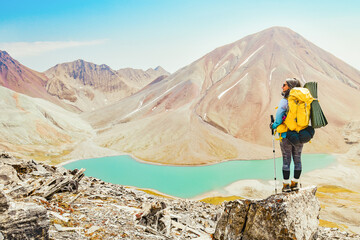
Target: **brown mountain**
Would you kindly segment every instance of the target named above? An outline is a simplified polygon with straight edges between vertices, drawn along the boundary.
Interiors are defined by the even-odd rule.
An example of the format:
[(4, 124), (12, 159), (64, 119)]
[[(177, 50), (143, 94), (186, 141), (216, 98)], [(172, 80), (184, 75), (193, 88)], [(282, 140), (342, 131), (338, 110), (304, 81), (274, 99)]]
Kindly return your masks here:
[(42, 73), (32, 70), (21, 64), (4, 51), (0, 51), (0, 85), (15, 91), (32, 97), (36, 97), (45, 99), (72, 111), (78, 111), (79, 109), (83, 111), (93, 110), (128, 96), (136, 92), (148, 84), (157, 79), (164, 79), (170, 74), (160, 67), (144, 71), (139, 69), (133, 69), (129, 68), (116, 71), (105, 65), (98, 65), (80, 60), (68, 63), (59, 64)]
[(60, 100), (59, 98), (55, 97), (48, 93), (47, 89), (48, 79), (45, 74), (33, 70), (23, 65), (16, 60), (11, 57), (8, 53), (4, 51), (0, 51), (0, 86), (4, 87), (31, 97), (40, 98), (44, 99), (62, 107), (68, 110), (75, 112), (79, 112), (79, 109)]
[(46, 90), (46, 86), (48, 80), (45, 74), (32, 70), (21, 64), (16, 60), (11, 57), (8, 53), (4, 51), (0, 51), (0, 86), (2, 86), (17, 92), (33, 97), (42, 98), (57, 104), (63, 107), (68, 108), (68, 106), (49, 94)]
[(118, 74), (126, 79), (127, 84), (131, 85), (139, 89), (140, 89), (147, 85), (151, 82), (155, 80), (160, 77), (165, 77), (171, 75), (161, 67), (159, 66), (154, 69), (150, 68), (148, 70), (144, 71), (140, 69), (126, 68), (117, 70)]
[(150, 69), (146, 71), (128, 68), (115, 71), (105, 64), (98, 65), (81, 60), (72, 62), (59, 64), (51, 68), (45, 72), (46, 76), (50, 79), (47, 85), (47, 91), (51, 94), (72, 104), (84, 111), (93, 110), (111, 103), (128, 96), (136, 92), (155, 79), (160, 76), (168, 74), (166, 71)]
[(46, 91), (45, 87), (47, 82), (47, 77), (43, 74), (30, 69), (22, 65), (17, 61), (11, 57), (8, 53), (4, 51), (0, 51), (0, 84), (5, 87), (21, 93), (34, 97), (46, 96)]
[(281, 85), (287, 77), (298, 77), (303, 83), (316, 80), (319, 84), (319, 97), (320, 103), (329, 121), (329, 125), (325, 128), (317, 130), (312, 143), (306, 145), (305, 152), (332, 152), (343, 151), (347, 149), (342, 136), (342, 127), (349, 121), (360, 118), (360, 108), (354, 109), (353, 104), (360, 101), (360, 72), (329, 53), (316, 46), (298, 34), (287, 28), (275, 27), (246, 37), (238, 41), (216, 49), (193, 63), (183, 68), (161, 81), (153, 83), (137, 93), (103, 109), (84, 115), (98, 131), (97, 143), (102, 146), (127, 152), (141, 159), (154, 162), (174, 164), (204, 164), (229, 159), (247, 159), (270, 158), (272, 153), (271, 135), (268, 127), (270, 115), (275, 113), (275, 108), (280, 100)]

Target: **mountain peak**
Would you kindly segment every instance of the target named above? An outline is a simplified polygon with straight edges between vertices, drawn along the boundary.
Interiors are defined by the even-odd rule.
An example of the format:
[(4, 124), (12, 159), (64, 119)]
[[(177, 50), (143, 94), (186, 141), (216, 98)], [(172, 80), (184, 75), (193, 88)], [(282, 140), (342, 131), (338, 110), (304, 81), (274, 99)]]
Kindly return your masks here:
[(78, 59), (72, 62), (69, 63), (72, 64), (79, 64), (83, 65), (86, 64), (90, 64), (88, 63), (93, 64), (82, 59)]
[(5, 51), (0, 50), (0, 58), (6, 57), (10, 57), (10, 55)]
[(236, 43), (240, 43), (244, 41), (244, 40), (251, 41), (253, 44), (256, 43), (260, 46), (264, 44), (267, 45), (271, 45), (272, 43), (276, 43), (284, 47), (289, 47), (294, 46), (295, 42), (296, 44), (303, 43), (308, 43), (308, 41), (303, 37), (299, 34), (290, 29), (291, 28), (284, 27), (274, 26), (276, 27), (271, 27), (262, 31), (249, 35), (246, 37), (236, 42)]
[(294, 33), (294, 31), (287, 27), (279, 26), (274, 26), (269, 28), (268, 28), (261, 31), (258, 33), (265, 32), (275, 32), (275, 31), (279, 32), (283, 32)]
[(11, 56), (8, 52), (4, 51), (1, 51), (0, 49), (0, 62), (4, 63), (6, 65), (8, 64), (16, 66), (18, 69), (20, 65), (20, 63), (13, 58)]
[(113, 72), (113, 71), (108, 65), (104, 64), (99, 65), (91, 62), (86, 61), (82, 59), (78, 59), (76, 60), (71, 62), (67, 62), (58, 64), (51, 68), (46, 71), (47, 73), (50, 69), (55, 68), (60, 68), (64, 67), (69, 68), (74, 68), (79, 69), (79, 68), (87, 71), (89, 70), (98, 69), (107, 70)]
[(259, 34), (268, 34), (279, 37), (280, 36), (286, 36), (294, 38), (302, 37), (303, 38), (301, 35), (289, 28), (285, 27), (279, 27), (275, 26), (277, 27), (272, 27), (264, 30), (258, 33)]
[(161, 66), (158, 66), (154, 68), (155, 71), (164, 70)]
[(160, 66), (158, 66), (154, 68), (153, 71), (155, 71), (160, 75), (170, 75), (170, 73), (165, 70), (165, 69)]
[(5, 51), (0, 51), (0, 86), (3, 86), (17, 92), (25, 94), (32, 97), (39, 97), (44, 98), (48, 100), (53, 100), (51, 96), (46, 93), (45, 85), (46, 87), (47, 78), (41, 73), (35, 71), (24, 66), (12, 57)]

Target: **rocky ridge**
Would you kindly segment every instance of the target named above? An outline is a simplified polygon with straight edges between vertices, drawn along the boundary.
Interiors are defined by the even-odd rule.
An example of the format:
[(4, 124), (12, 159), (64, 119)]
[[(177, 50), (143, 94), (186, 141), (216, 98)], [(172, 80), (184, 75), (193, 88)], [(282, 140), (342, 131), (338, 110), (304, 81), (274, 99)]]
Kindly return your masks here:
[(0, 50), (0, 86), (10, 89), (16, 92), (20, 93), (36, 98), (41, 98), (56, 104), (68, 110), (75, 111), (76, 113), (77, 109), (61, 101), (47, 92), (46, 87), (48, 83), (48, 79), (45, 74), (33, 70), (23, 65), (16, 60), (11, 57), (7, 52)]
[(146, 70), (127, 68), (115, 71), (105, 64), (99, 65), (81, 60), (77, 60), (72, 62), (58, 64), (44, 72), (49, 79), (46, 86), (46, 90), (52, 95), (71, 105), (75, 106), (83, 111), (90, 111), (105, 106), (130, 95), (138, 91), (146, 85), (160, 77), (166, 77), (170, 74), (160, 67)]
[[(227, 238), (217, 237), (216, 233), (230, 224), (224, 224), (224, 219), (232, 206), (238, 206), (239, 201), (229, 202), (219, 206), (196, 201), (153, 195), (135, 188), (107, 183), (101, 180), (83, 175), (84, 169), (68, 171), (62, 167), (51, 166), (33, 161), (17, 159), (3, 152), (0, 157), (0, 239), (213, 239), (231, 239)], [(315, 204), (308, 209), (314, 211), (311, 218), (311, 231), (307, 231), (308, 236), (312, 235), (314, 239), (358, 239), (358, 236), (332, 229), (318, 227), (316, 223), (319, 212), (319, 205)], [(292, 205), (292, 202), (305, 205), (315, 203), (316, 199), (307, 200), (307, 196), (314, 191), (310, 190), (305, 193), (287, 195), (283, 194), (272, 196), (264, 200), (258, 200), (265, 205), (273, 204), (269, 199), (282, 199), (279, 204), (283, 204), (286, 213), (286, 205)], [(257, 207), (262, 206), (254, 200), (242, 200)], [(281, 218), (276, 218), (279, 224), (286, 224), (289, 220)], [(275, 220), (274, 216), (265, 214), (266, 222)], [(306, 222), (296, 222), (295, 226), (306, 228)], [(305, 212), (303, 216), (308, 216)], [(241, 214), (237, 214), (238, 219)], [(301, 214), (300, 210), (297, 214)]]

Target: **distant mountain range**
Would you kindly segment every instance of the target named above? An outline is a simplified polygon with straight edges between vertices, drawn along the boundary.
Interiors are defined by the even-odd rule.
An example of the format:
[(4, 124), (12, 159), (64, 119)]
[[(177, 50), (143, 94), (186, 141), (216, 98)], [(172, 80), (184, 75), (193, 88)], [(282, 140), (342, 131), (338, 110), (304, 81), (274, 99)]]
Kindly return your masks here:
[(130, 69), (132, 68), (121, 69), (117, 71), (113, 70), (107, 65), (98, 65), (80, 60), (74, 62), (59, 64), (49, 69), (45, 73), (49, 80), (46, 86), (48, 93), (61, 99), (68, 100), (72, 104), (84, 111), (93, 110), (119, 100), (132, 94), (138, 91), (146, 85), (160, 77), (166, 77), (170, 74), (160, 67), (153, 69), (149, 69), (145, 71), (138, 69)]
[(23, 94), (33, 97), (40, 97), (62, 106), (68, 105), (67, 109), (77, 109), (81, 111), (86, 111), (93, 110), (128, 96), (136, 92), (151, 82), (155, 80), (167, 77), (170, 74), (160, 67), (153, 69), (144, 70), (127, 68), (116, 71), (104, 64), (98, 65), (81, 60), (77, 60), (73, 62), (58, 64), (43, 73), (39, 73), (24, 66), (14, 59), (6, 52), (0, 50), (0, 85)]
[(360, 108), (354, 108), (354, 103), (360, 102), (360, 72), (329, 53), (316, 46), (298, 34), (287, 28), (274, 27), (246, 37), (238, 41), (218, 48), (187, 66), (170, 75), (160, 67), (144, 71), (131, 69), (112, 70), (107, 65), (98, 65), (80, 60), (69, 63), (59, 64), (43, 73), (39, 73), (23, 66), (4, 52), (0, 52), (0, 82), (2, 86), (33, 97), (41, 97), (74, 112), (78, 112), (79, 119), (92, 125), (93, 136), (82, 139), (99, 150), (85, 156), (86, 149), (79, 139), (71, 146), (67, 145), (68, 156), (64, 155), (60, 159), (100, 156), (109, 153), (127, 153), (146, 161), (170, 164), (205, 164), (230, 159), (249, 159), (270, 158), (272, 154), (271, 134), (268, 127), (270, 117), (281, 98), (281, 85), (287, 77), (297, 77), (301, 82), (318, 81), (319, 100), (329, 122), (327, 127), (317, 130), (314, 140), (304, 148), (306, 152), (344, 152), (347, 148), (342, 135), (344, 125), (351, 121), (360, 119)]

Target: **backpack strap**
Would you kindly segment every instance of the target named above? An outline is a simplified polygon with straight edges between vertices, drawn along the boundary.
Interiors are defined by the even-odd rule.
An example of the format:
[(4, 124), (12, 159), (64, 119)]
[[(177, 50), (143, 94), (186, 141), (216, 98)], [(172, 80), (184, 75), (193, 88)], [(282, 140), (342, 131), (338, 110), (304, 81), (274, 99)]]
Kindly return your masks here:
[[(279, 138), (275, 138), (275, 140), (280, 140), (278, 141), (282, 142), (283, 136), (282, 138), (281, 133), (279, 133)], [(275, 135), (277, 132), (277, 131), (275, 128), (274, 135), (275, 137)]]

